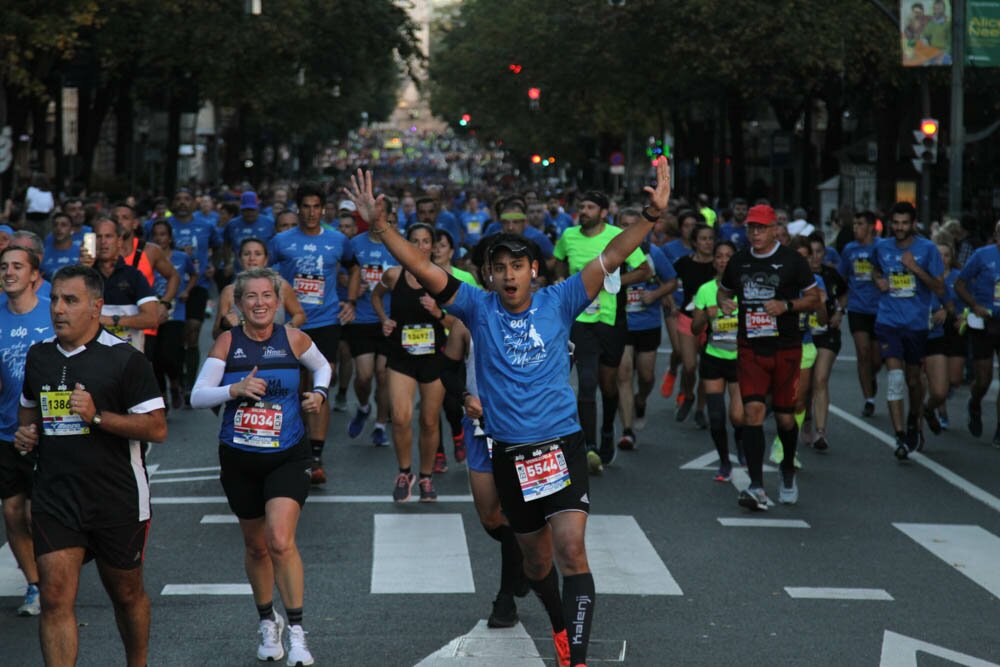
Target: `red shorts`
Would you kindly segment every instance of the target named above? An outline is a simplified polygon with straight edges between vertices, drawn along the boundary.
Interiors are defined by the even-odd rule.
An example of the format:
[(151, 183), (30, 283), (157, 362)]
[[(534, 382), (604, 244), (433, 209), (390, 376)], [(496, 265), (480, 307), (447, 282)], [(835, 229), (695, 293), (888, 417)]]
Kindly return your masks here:
[(772, 397), (772, 407), (775, 412), (793, 413), (799, 378), (802, 353), (801, 346), (788, 349), (780, 349), (769, 355), (757, 354), (752, 348), (741, 344), (738, 351), (737, 374), (740, 392), (744, 402), (766, 402), (766, 397), (770, 393)]
[(704, 346), (707, 340), (707, 331), (703, 331), (698, 337), (694, 336), (692, 329), (692, 317), (685, 313), (678, 313), (677, 320), (677, 326), (678, 332), (684, 335), (697, 338), (699, 348)]

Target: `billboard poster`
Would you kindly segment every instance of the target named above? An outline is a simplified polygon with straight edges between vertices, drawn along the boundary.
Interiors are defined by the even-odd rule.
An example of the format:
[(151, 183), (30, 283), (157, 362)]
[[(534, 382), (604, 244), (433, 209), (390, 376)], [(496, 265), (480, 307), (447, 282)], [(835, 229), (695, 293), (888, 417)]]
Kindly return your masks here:
[(966, 40), (966, 61), (968, 65), (979, 67), (1000, 67), (1000, 0), (968, 0), (966, 22), (967, 29)]
[(950, 65), (952, 61), (951, 48), (951, 0), (900, 0), (900, 35), (904, 66), (911, 67)]

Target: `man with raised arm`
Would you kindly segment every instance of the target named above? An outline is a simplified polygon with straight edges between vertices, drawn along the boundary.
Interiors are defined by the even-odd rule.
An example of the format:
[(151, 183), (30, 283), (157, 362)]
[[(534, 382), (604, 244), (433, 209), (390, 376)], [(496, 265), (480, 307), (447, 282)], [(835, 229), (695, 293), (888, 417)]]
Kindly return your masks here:
[[(470, 287), (439, 268), (400, 235), (374, 197), (371, 173), (358, 172), (349, 194), (393, 255), (449, 313), (461, 319), (472, 333), (479, 393), (487, 429), (494, 439), (493, 472), (502, 507), (523, 551), (525, 571), (551, 620), (559, 665), (576, 667), (585, 664), (595, 600), (595, 587), (587, 560), (584, 537), (590, 503), (586, 454), (574, 394), (569, 382), (570, 360), (567, 353), (570, 329), (576, 317), (595, 299), (607, 280), (640, 244), (667, 205), (671, 189), (667, 159), (657, 161), (657, 187), (645, 187), (652, 201), (642, 212), (643, 220), (616, 236), (597, 257), (564, 282), (532, 292), (531, 284), (539, 269), (539, 261), (524, 236), (503, 233), (494, 236), (484, 254), (489, 292)], [(552, 556), (563, 575), (562, 596)]]

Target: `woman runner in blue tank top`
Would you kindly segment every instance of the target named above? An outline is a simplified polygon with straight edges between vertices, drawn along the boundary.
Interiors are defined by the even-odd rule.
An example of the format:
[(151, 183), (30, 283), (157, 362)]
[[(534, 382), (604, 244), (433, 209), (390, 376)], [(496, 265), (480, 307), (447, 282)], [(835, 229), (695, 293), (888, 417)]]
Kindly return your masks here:
[[(253, 268), (238, 275), (233, 287), (233, 299), (243, 316), (243, 324), (220, 334), (207, 358), (192, 392), (193, 408), (225, 406), (219, 437), (220, 478), (232, 512), (238, 517), (245, 544), (245, 566), (259, 614), (258, 660), (280, 660), (285, 654), (282, 635), (286, 620), (272, 609), (273, 591), (276, 582), (289, 620), (289, 664), (313, 665), (302, 627), (304, 584), (303, 565), (294, 540), (297, 522), (309, 490), (311, 473), (311, 454), (303, 422), (303, 413), (315, 413), (324, 409), (332, 370), (308, 335), (297, 329), (273, 324), (283, 284), (279, 274), (270, 268)], [(298, 396), (301, 366), (312, 372), (316, 387)]]

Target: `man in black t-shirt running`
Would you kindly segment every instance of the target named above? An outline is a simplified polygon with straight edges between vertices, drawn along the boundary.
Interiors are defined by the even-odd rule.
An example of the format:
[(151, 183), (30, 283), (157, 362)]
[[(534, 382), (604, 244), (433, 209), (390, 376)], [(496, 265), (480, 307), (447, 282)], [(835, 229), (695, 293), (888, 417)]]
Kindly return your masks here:
[(163, 442), (167, 435), (165, 406), (150, 365), (143, 354), (102, 328), (100, 321), (103, 295), (101, 276), (91, 268), (70, 265), (57, 272), (52, 281), (51, 314), (55, 337), (30, 347), (26, 361), (15, 447), (25, 453), (37, 448), (38, 455), (33, 488), (32, 530), (40, 580), (42, 614), (39, 628), (44, 664), (75, 664), (78, 640), (74, 607), (81, 567), (87, 560), (96, 559), (102, 582), (110, 596), (130, 667), (146, 665), (150, 622), (150, 603), (143, 586), (142, 565), (150, 517), (150, 492), (139, 440)]
[(798, 497), (794, 463), (798, 431), (793, 415), (802, 353), (802, 336), (799, 326), (798, 312), (812, 312), (820, 306), (819, 289), (806, 260), (795, 251), (778, 244), (775, 212), (770, 206), (758, 205), (751, 208), (746, 219), (750, 248), (739, 251), (730, 259), (719, 288), (719, 302), (726, 315), (737, 310), (731, 296), (736, 295), (738, 304), (738, 351), (737, 376), (745, 408), (743, 441), (751, 484), (739, 497), (740, 505), (753, 510), (766, 510), (771, 503), (763, 489), (764, 423), (767, 396), (770, 392), (779, 437), (784, 448), (778, 499), (784, 504), (796, 504)]

